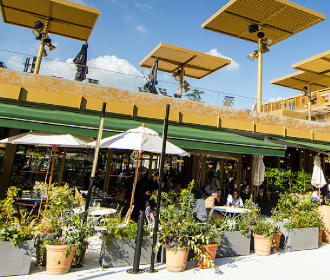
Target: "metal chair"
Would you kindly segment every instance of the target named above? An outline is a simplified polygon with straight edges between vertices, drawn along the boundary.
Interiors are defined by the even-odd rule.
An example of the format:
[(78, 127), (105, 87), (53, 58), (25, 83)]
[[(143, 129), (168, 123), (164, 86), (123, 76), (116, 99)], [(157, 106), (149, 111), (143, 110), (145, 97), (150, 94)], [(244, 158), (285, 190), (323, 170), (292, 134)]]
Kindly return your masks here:
[(223, 102), (223, 106), (228, 107), (232, 107), (234, 102), (234, 97), (230, 96), (225, 96)]

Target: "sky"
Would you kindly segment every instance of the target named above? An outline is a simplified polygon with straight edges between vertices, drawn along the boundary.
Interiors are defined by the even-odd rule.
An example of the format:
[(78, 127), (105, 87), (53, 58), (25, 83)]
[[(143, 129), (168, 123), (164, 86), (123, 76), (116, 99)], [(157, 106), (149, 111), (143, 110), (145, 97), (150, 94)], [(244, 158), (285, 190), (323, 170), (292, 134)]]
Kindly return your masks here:
[[(100, 84), (133, 90), (145, 83), (141, 70), (146, 76), (148, 69), (138, 67), (140, 61), (161, 42), (167, 43), (201, 52), (232, 59), (232, 64), (200, 80), (192, 79), (187, 79), (191, 86), (204, 89), (203, 100), (209, 103), (221, 104), (225, 95), (235, 96), (234, 107), (251, 109), (252, 105), (256, 103), (257, 89), (257, 61), (250, 61), (246, 56), (256, 49), (256, 44), (200, 28), (201, 24), (229, 1), (225, 0), (165, 0), (75, 0), (75, 2), (102, 10), (88, 43), (88, 62), (89, 70), (88, 77), (100, 80)], [(295, 72), (290, 65), (302, 60), (328, 50), (330, 43), (330, 2), (326, 0), (294, 0), (293, 2), (324, 14), (329, 18), (271, 47), (268, 53), (264, 54), (263, 75), (263, 102), (299, 94), (301, 92), (269, 84), (274, 79)], [(22, 71), (26, 55), (19, 54), (37, 55), (39, 42), (36, 41), (30, 29), (7, 24), (0, 22), (0, 61), (4, 61), (8, 68)], [(51, 75), (74, 79), (75, 67), (71, 62), (79, 51), (83, 42), (50, 34), (52, 41), (56, 46), (56, 50), (51, 52), (47, 51), (49, 60), (43, 60), (40, 74)], [(159, 87), (167, 88), (169, 93), (174, 93), (178, 86), (171, 75), (159, 72), (157, 77), (160, 81)], [(98, 70), (94, 68), (105, 69), (109, 71)], [(10, 53), (3, 50), (10, 50)]]

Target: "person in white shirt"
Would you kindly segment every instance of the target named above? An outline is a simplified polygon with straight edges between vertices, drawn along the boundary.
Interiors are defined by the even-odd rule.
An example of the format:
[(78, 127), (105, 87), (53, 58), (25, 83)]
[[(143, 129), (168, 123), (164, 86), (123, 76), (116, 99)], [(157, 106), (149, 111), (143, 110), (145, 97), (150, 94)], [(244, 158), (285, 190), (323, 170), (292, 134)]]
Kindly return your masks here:
[(243, 203), (242, 198), (238, 196), (238, 192), (237, 191), (233, 191), (233, 195), (231, 195), (229, 194), (228, 196), (226, 205), (228, 206), (232, 206), (236, 208), (241, 208), (243, 207)]

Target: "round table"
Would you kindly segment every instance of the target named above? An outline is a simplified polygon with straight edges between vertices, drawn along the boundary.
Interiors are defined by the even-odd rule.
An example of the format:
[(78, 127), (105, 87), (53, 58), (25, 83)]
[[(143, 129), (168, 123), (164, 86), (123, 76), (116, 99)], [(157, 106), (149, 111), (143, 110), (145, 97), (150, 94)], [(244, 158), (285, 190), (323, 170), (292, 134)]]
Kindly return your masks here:
[[(89, 216), (103, 216), (112, 215), (116, 213), (117, 211), (116, 209), (103, 207), (90, 207), (88, 213)], [(80, 207), (81, 208), (74, 208), (73, 211), (75, 214), (79, 214), (83, 212), (84, 212), (84, 208)]]

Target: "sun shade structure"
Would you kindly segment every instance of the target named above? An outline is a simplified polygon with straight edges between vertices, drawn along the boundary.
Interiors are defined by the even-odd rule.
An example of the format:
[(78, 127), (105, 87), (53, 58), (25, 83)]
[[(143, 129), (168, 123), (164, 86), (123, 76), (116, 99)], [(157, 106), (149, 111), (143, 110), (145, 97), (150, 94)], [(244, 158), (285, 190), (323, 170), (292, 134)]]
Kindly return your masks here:
[(310, 91), (312, 92), (324, 89), (330, 87), (330, 77), (328, 77), (309, 72), (300, 71), (292, 74), (287, 75), (271, 81), (272, 84), (278, 85), (298, 90), (303, 91), (304, 87), (305, 87), (309, 85), (310, 87)]
[(0, 143), (5, 144), (5, 143), (16, 144), (30, 145), (51, 146), (75, 147), (91, 147), (87, 145), (95, 140), (91, 137), (83, 136), (74, 136), (70, 134), (63, 134), (35, 131), (24, 133), (18, 135), (7, 138), (0, 141)]
[[(131, 129), (123, 133), (106, 138), (102, 139), (100, 143), (100, 148), (115, 149), (121, 149), (132, 150), (142, 152), (147, 152), (159, 154), (162, 152), (162, 139), (157, 132), (141, 125), (139, 128)], [(189, 154), (182, 149), (167, 141), (166, 145), (166, 149), (165, 153), (168, 154), (182, 156), (189, 156)], [(94, 146), (96, 142), (94, 142), (89, 145)]]
[(263, 26), (263, 32), (266, 34), (267, 38), (273, 40), (271, 46), (325, 19), (325, 15), (286, 0), (231, 0), (223, 7), (201, 25), (202, 27), (209, 30), (231, 36), (257, 43), (259, 38), (253, 33), (249, 33), (249, 25), (254, 24), (259, 24)]
[(330, 77), (330, 50), (327, 51), (322, 53), (306, 59), (296, 63), (292, 65), (293, 68), (299, 70), (324, 75)]
[(100, 13), (99, 10), (64, 0), (0, 0), (1, 14), (2, 14), (3, 22), (29, 28), (33, 29), (35, 21), (40, 21), (44, 23), (48, 20), (48, 33), (50, 33), (75, 39), (84, 41), (88, 40)]
[(230, 64), (231, 60), (210, 55), (190, 50), (172, 45), (164, 43), (160, 43), (157, 47), (142, 60), (139, 65), (141, 67), (151, 68), (154, 64), (155, 59), (158, 57), (158, 70), (170, 73), (174, 73), (183, 68), (184, 68), (184, 76), (197, 79), (200, 79)]
[(258, 59), (258, 79), (257, 102), (257, 112), (261, 112), (262, 106), (262, 61), (263, 53), (270, 51), (267, 47), (275, 44), (325, 19), (324, 15), (301, 6), (286, 0), (232, 0), (202, 24), (203, 28), (216, 32), (253, 42), (258, 43), (258, 49), (248, 56), (249, 60)]

